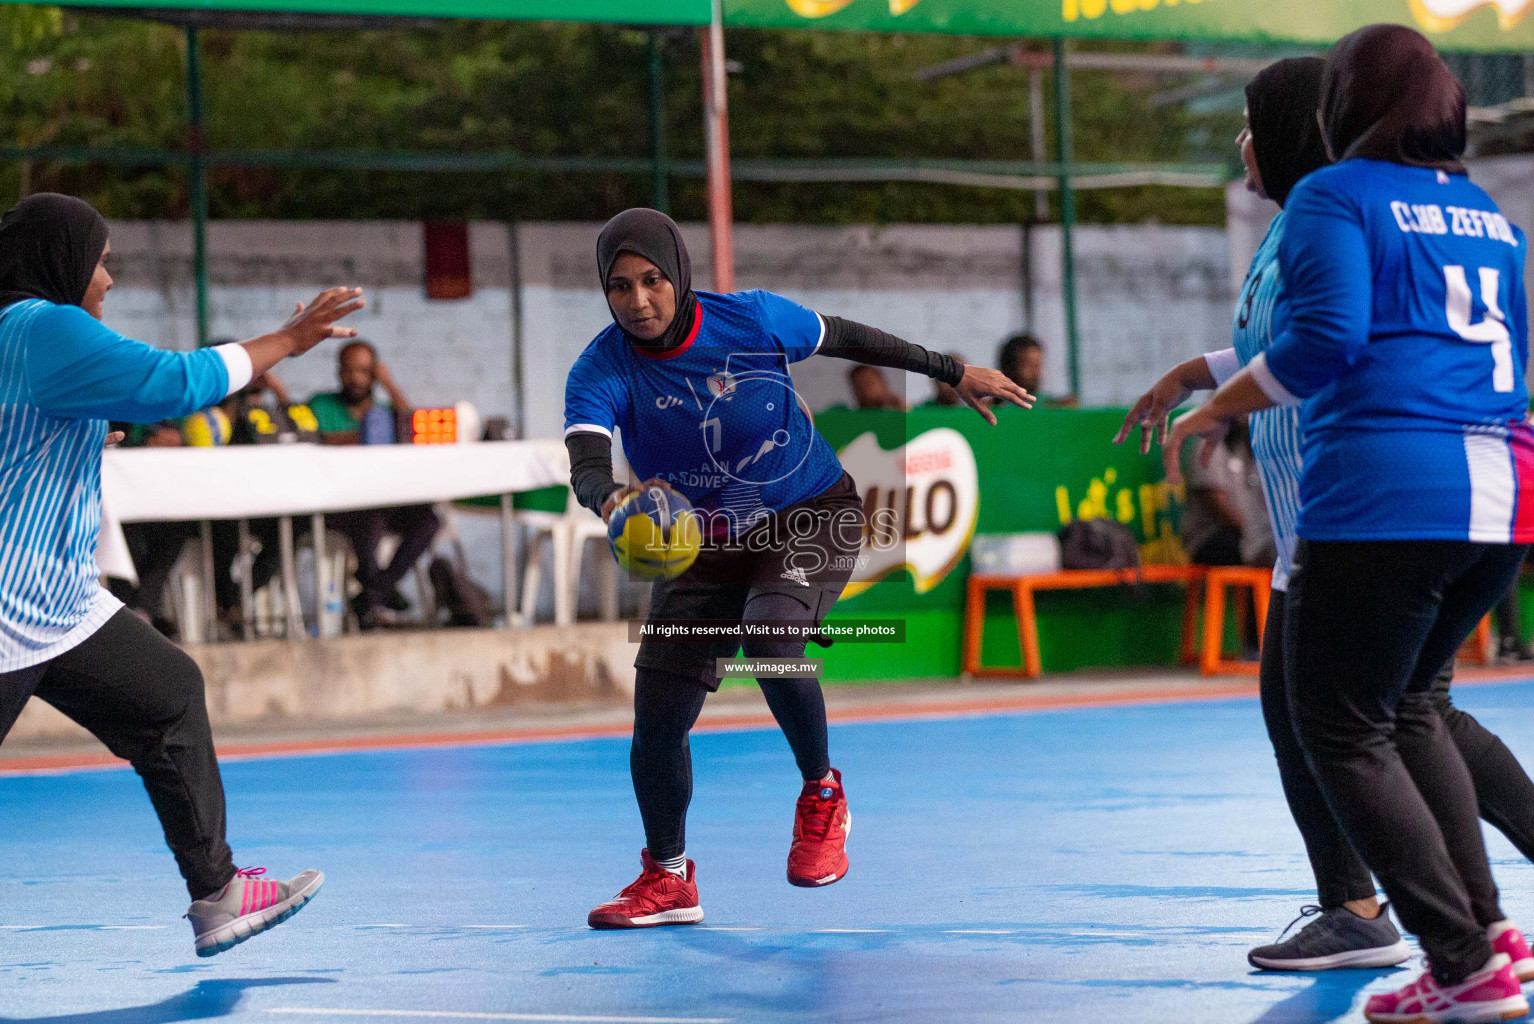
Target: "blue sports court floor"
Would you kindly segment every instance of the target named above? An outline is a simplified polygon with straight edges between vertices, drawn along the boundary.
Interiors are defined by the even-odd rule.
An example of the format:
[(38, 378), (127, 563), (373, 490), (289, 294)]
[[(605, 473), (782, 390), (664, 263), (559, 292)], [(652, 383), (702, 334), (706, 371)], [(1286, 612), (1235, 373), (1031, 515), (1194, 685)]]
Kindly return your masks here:
[[(193, 958), (181, 887), (136, 777), (126, 769), (0, 778), (0, 1021), (34, 1024), (148, 1024), (221, 1019), (278, 1024), (435, 1021), (983, 1021), (1268, 1024), (1356, 1019), (1364, 993), (1402, 983), (1405, 971), (1260, 976), (1246, 968), (1244, 950), (1273, 936), (1313, 894), (1298, 839), (1286, 815), (1254, 698), (834, 726), (833, 755), (845, 772), (854, 820), (849, 877), (824, 891), (795, 890), (783, 880), (797, 779), (782, 737), (766, 730), (698, 735), (689, 852), (697, 860), (706, 921), (702, 926), (600, 934), (584, 927), (585, 912), (635, 876), (641, 837), (627, 777), (627, 742), (619, 739), (251, 760), (226, 764), (231, 837), (242, 865), (266, 865), (282, 877), (315, 865), (329, 876), (320, 897), (287, 925), (210, 961)], [(1534, 682), (1464, 686), (1458, 699), (1534, 761)], [(1496, 834), (1490, 844), (1511, 915), (1534, 923), (1534, 871)]]

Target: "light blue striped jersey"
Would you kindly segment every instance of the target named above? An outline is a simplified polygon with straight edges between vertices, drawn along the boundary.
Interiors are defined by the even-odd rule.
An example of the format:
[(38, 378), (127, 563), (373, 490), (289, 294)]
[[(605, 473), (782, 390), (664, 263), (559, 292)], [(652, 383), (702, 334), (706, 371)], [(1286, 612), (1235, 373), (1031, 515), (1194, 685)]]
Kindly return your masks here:
[(169, 353), (124, 337), (99, 323), (81, 308), (28, 299), (0, 311), (0, 674), (49, 661), (86, 639), (122, 606), (100, 587), (94, 556), (101, 515), (100, 466), (108, 419), (148, 422), (189, 414), (218, 402), (227, 394), (231, 380), (227, 354), (211, 348), (192, 353)]
[[(1273, 579), (1274, 590), (1286, 590), (1297, 536), (1296, 531), (1300, 508), (1299, 483), (1302, 466), (1302, 434), (1298, 407), (1281, 406), (1254, 413), (1250, 418), (1251, 443), (1273, 531), (1277, 553)], [(1238, 298), (1233, 327), (1233, 342), (1236, 356), (1243, 367), (1268, 348), (1275, 337), (1275, 324), (1287, 314), (1279, 262), (1279, 253), (1285, 215), (1280, 210), (1254, 256)]]

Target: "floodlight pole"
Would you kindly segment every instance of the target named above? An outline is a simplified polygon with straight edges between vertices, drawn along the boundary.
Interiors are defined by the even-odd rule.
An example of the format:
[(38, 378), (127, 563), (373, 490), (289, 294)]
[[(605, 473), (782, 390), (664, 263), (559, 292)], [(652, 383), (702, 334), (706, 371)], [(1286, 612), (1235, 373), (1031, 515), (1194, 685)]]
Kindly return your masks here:
[(1075, 218), (1075, 199), (1070, 177), (1073, 163), (1073, 149), (1069, 71), (1066, 61), (1064, 38), (1056, 37), (1053, 41), (1054, 71), (1059, 167), (1058, 179), (1061, 211), (1062, 297), (1064, 309), (1069, 381), (1072, 396), (1080, 400), (1080, 365), (1074, 266), (1073, 233)]
[(189, 26), (186, 30), (187, 64), (186, 81), (188, 114), (188, 137), (187, 144), (190, 160), (188, 167), (193, 240), (193, 269), (196, 295), (197, 343), (200, 348), (208, 343), (208, 291), (206, 237), (208, 210), (201, 62), (197, 28)]
[(652, 29), (648, 34), (648, 80), (652, 165), (652, 207), (664, 213), (669, 212), (669, 171), (667, 160), (663, 82), (663, 58), (659, 31)]
[(734, 290), (731, 189), (728, 144), (727, 96), (722, 9), (722, 0), (712, 0), (712, 23), (701, 33), (709, 220), (711, 231), (714, 291), (729, 292)]

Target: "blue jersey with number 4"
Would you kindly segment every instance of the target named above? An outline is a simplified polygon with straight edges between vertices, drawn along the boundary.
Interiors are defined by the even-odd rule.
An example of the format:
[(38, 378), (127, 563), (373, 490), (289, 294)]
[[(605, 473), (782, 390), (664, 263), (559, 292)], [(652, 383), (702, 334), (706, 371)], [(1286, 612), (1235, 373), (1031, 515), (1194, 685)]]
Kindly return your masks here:
[(1311, 540), (1451, 539), (1495, 543), (1534, 541), (1534, 436), (1527, 425), (1525, 237), (1465, 175), (1354, 158), (1307, 176), (1289, 196), (1280, 257), (1289, 313), (1280, 338), (1252, 365), (1268, 394), (1295, 405), (1303, 401), (1304, 462), (1298, 535)]
[(621, 431), (626, 458), (641, 481), (657, 476), (685, 495), (699, 510), (719, 514), (712, 521), (741, 531), (770, 513), (814, 497), (829, 488), (843, 475), (836, 453), (815, 429), (793, 386), (787, 367), (816, 353), (825, 330), (819, 314), (773, 293), (759, 290), (728, 294), (697, 292), (699, 310), (691, 335), (670, 352), (657, 354), (635, 349), (614, 324), (597, 336), (576, 361), (567, 379), (565, 433)]

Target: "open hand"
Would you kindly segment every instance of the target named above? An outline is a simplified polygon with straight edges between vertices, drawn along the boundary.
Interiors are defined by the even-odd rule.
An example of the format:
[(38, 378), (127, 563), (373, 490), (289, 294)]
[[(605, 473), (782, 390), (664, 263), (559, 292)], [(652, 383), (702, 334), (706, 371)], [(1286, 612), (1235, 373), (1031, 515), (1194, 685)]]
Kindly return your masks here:
[(354, 338), (359, 333), (354, 329), (333, 326), (336, 322), (366, 306), (359, 288), (332, 288), (323, 292), (307, 305), (299, 303), (292, 316), (279, 332), (290, 340), (293, 348), (292, 355), (303, 354), (327, 338)]
[(1113, 440), (1113, 444), (1121, 444), (1137, 424), (1141, 428), (1140, 451), (1142, 455), (1149, 453), (1153, 438), (1159, 439), (1165, 447), (1168, 443), (1170, 413), (1188, 399), (1192, 393), (1173, 371), (1165, 375), (1149, 390), (1140, 397), (1125, 417), (1123, 424)]
[(1201, 441), (1197, 455), (1200, 465), (1207, 466), (1219, 445), (1228, 433), (1231, 421), (1208, 413), (1208, 407), (1204, 406), (1179, 418), (1163, 441), (1163, 457), (1167, 481), (1175, 485), (1184, 483), (1179, 454), (1188, 437), (1199, 436)]
[(952, 388), (965, 404), (976, 410), (991, 426), (997, 423), (995, 415), (983, 400), (988, 398), (1004, 401), (1025, 409), (1032, 409), (1035, 397), (998, 370), (968, 364), (964, 369), (963, 379)]

